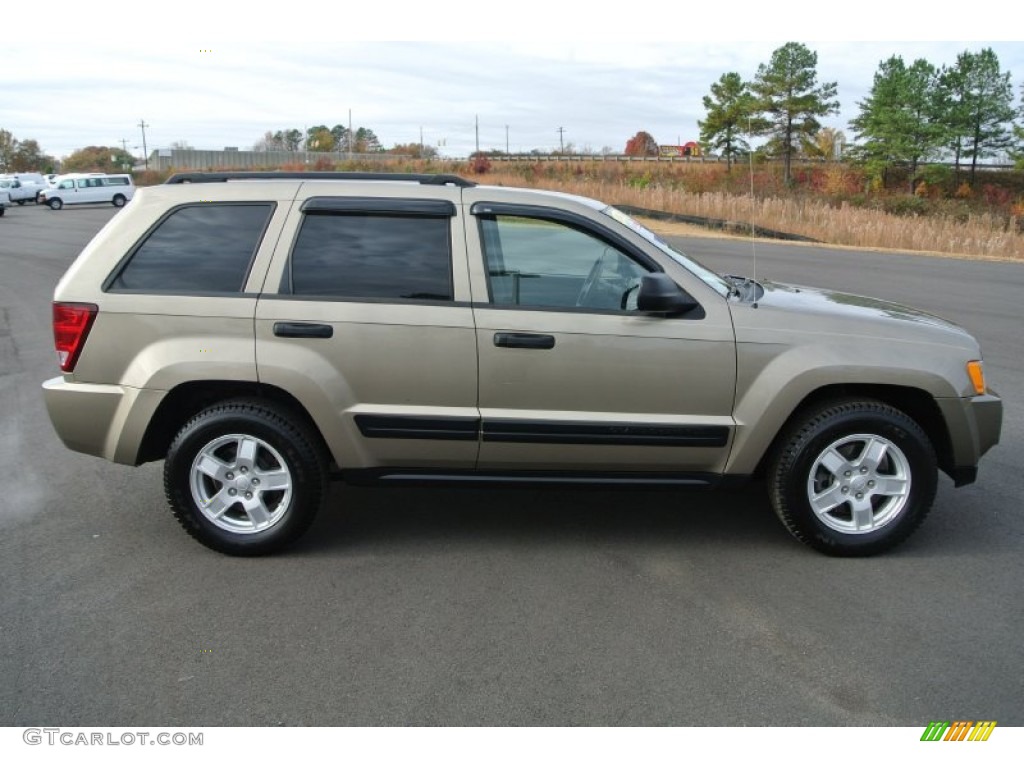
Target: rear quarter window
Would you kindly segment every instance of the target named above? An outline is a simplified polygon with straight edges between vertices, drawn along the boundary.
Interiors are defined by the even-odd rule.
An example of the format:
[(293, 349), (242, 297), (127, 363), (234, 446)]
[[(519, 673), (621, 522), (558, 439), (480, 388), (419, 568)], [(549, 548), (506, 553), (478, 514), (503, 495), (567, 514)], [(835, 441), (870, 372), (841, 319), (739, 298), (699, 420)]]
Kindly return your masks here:
[(116, 272), (106, 289), (114, 292), (193, 293), (238, 293), (242, 291), (252, 260), (261, 240), (274, 207), (273, 203), (216, 204), (202, 203), (178, 208), (170, 212), (143, 238)]

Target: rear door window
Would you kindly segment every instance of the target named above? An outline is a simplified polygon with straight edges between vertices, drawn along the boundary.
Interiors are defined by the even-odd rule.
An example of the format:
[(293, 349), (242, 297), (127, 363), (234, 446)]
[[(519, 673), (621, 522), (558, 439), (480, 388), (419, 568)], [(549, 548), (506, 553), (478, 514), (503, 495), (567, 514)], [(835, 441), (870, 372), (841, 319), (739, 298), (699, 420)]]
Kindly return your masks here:
[(290, 260), (290, 282), (285, 291), (298, 295), (389, 301), (415, 300), (448, 301), (453, 300), (450, 228), (450, 215), (425, 211), (412, 212), (315, 210), (306, 212)]

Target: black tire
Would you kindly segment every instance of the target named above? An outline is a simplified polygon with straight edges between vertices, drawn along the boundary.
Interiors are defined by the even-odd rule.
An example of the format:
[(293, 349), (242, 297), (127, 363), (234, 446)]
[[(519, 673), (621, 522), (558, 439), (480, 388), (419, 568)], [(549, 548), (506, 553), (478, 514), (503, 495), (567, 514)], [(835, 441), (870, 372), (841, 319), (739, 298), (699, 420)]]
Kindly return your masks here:
[(4, 206), (0, 206), (0, 216), (3, 216), (5, 213), (6, 207)]
[(866, 556), (886, 551), (903, 542), (924, 520), (932, 506), (937, 486), (937, 462), (934, 448), (922, 428), (902, 411), (875, 400), (848, 400), (829, 403), (799, 416), (777, 441), (777, 451), (769, 467), (768, 486), (772, 505), (781, 522), (795, 538), (826, 554), (841, 556)]
[(50, 198), (47, 203), (52, 210), (60, 210), (63, 206), (63, 201), (59, 198)]
[(112, 202), (114, 206), (119, 208), (124, 206), (127, 201), (124, 195), (120, 194), (116, 194), (113, 198)]
[(23, 200), (20, 200), (16, 201), (19, 206), (23, 206), (24, 205), (26, 201), (22, 199)]
[[(264, 555), (280, 551), (298, 539), (311, 525), (325, 496), (327, 471), (320, 443), (302, 421), (271, 405), (256, 401), (233, 401), (211, 406), (194, 417), (178, 432), (167, 454), (164, 471), (165, 495), (177, 519), (186, 531), (205, 546), (225, 554), (243, 556)], [(198, 467), (201, 460), (226, 472), (220, 480)], [(286, 474), (288, 490), (268, 489), (272, 483), (283, 485)], [(213, 513), (216, 506), (224, 509), (219, 517)], [(208, 499), (208, 512), (204, 512), (202, 499)], [(265, 487), (257, 487), (262, 476)], [(248, 462), (242, 451), (249, 451)]]

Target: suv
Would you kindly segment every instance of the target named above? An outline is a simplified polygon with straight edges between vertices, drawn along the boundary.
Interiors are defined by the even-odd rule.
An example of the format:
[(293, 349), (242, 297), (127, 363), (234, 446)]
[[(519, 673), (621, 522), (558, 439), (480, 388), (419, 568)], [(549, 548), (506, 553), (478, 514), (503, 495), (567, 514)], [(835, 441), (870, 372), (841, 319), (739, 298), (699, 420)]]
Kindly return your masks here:
[(704, 488), (751, 477), (765, 477), (773, 508), (794, 537), (823, 552), (840, 555), (876, 554), (906, 539), (932, 507), (940, 468), (960, 486), (975, 481), (978, 459), (999, 440), (1002, 401), (986, 388), (979, 345), (967, 332), (943, 320), (905, 307), (846, 294), (718, 275), (677, 251), (624, 213), (596, 201), (558, 193), (477, 185), (454, 176), (315, 173), (197, 173), (175, 175), (164, 185), (144, 189), (84, 249), (56, 287), (52, 321), (62, 375), (43, 384), (49, 416), (67, 448), (131, 465), (163, 459), (167, 502), (186, 531), (211, 549), (240, 556), (279, 551), (306, 531), (321, 504), (330, 478), (379, 483), (444, 482), (626, 484)]

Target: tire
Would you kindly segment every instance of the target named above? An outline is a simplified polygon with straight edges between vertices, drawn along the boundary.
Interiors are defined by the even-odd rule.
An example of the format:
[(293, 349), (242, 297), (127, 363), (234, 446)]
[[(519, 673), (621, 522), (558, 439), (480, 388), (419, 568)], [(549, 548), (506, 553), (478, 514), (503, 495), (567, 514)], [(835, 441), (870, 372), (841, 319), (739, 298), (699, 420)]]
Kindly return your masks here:
[(175, 436), (165, 460), (164, 483), (166, 498), (174, 514), (185, 530), (202, 544), (218, 552), (240, 556), (266, 555), (282, 550), (301, 536), (314, 520), (326, 491), (327, 467), (318, 441), (300, 421), (270, 405), (256, 401), (232, 401), (209, 407), (190, 420)]
[(16, 201), (19, 206), (23, 206), (24, 205), (26, 201), (24, 199)]
[(57, 198), (50, 198), (47, 203), (52, 210), (59, 210), (63, 208), (63, 203), (61, 199)]
[(7, 207), (0, 205), (0, 216), (3, 216)]
[(804, 414), (780, 437), (778, 450), (769, 468), (768, 487), (772, 505), (781, 522), (795, 538), (826, 554), (841, 556), (866, 556), (886, 551), (904, 541), (924, 520), (932, 506), (937, 486), (937, 461), (934, 449), (923, 429), (905, 413), (876, 400), (847, 400), (830, 403)]
[(124, 195), (118, 194), (113, 197), (112, 202), (114, 206), (119, 208), (124, 206), (127, 201)]

